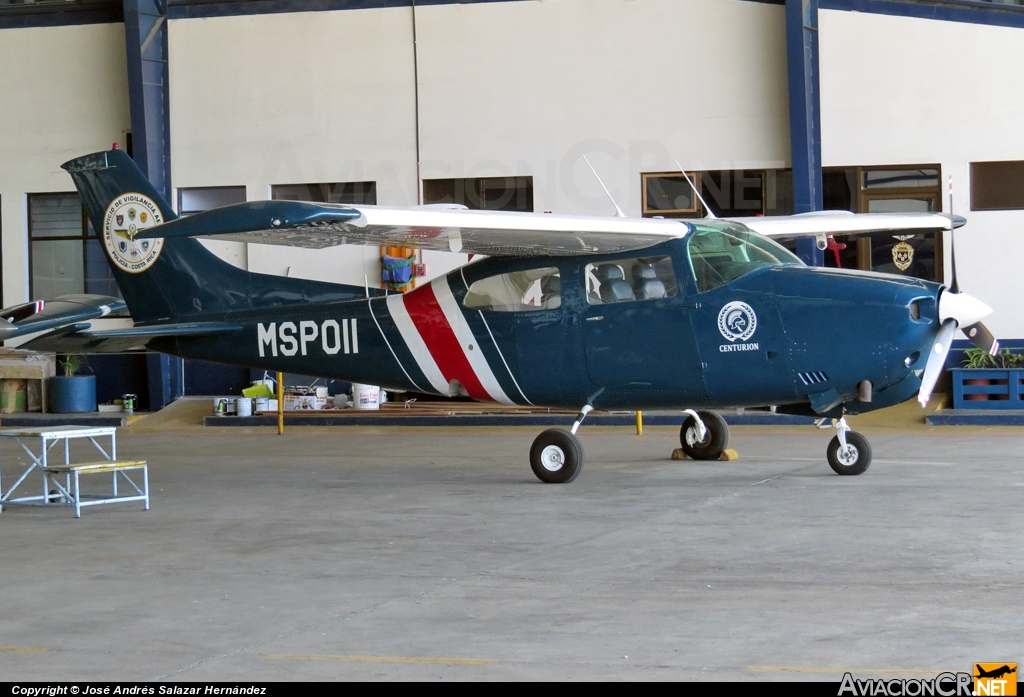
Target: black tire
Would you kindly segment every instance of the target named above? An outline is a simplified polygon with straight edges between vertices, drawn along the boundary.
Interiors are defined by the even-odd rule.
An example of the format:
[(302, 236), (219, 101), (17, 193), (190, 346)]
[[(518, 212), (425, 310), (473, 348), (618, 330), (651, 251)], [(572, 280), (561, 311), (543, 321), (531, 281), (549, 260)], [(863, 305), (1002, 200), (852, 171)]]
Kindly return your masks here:
[(872, 455), (870, 444), (864, 436), (856, 432), (850, 431), (845, 434), (848, 448), (847, 453), (840, 457), (840, 444), (838, 436), (834, 437), (830, 442), (827, 449), (827, 458), (830, 466), (838, 475), (859, 475), (866, 471), (871, 463)]
[(715, 412), (709, 411), (697, 411), (706, 428), (705, 438), (701, 442), (697, 437), (698, 430), (696, 420), (689, 415), (682, 425), (680, 432), (680, 445), (688, 457), (695, 460), (717, 460), (728, 445), (729, 435), (728, 426), (723, 418)]
[(530, 461), (533, 472), (544, 483), (568, 483), (574, 480), (583, 468), (584, 460), (584, 452), (582, 446), (576, 436), (562, 429), (548, 429), (540, 434), (533, 443), (530, 454)]

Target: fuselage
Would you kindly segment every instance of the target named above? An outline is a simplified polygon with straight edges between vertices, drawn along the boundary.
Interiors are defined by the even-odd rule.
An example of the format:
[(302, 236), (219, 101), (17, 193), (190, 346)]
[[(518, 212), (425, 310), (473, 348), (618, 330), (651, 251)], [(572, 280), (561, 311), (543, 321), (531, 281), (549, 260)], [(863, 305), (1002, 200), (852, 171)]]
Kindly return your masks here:
[[(219, 337), (167, 340), (153, 347), (180, 356), (379, 385), (387, 388), (524, 405), (577, 408), (585, 404), (604, 409), (683, 408), (778, 405), (792, 412), (828, 415), (866, 411), (905, 401), (917, 392), (920, 372), (938, 327), (935, 307), (941, 286), (916, 279), (805, 266), (778, 254), (784, 263), (768, 263), (770, 241), (746, 251), (741, 243), (693, 235), (643, 250), (610, 255), (483, 259), (401, 295), (233, 312), (217, 318), (242, 325), (242, 331)], [(871, 382), (871, 401), (858, 401), (859, 384)]]

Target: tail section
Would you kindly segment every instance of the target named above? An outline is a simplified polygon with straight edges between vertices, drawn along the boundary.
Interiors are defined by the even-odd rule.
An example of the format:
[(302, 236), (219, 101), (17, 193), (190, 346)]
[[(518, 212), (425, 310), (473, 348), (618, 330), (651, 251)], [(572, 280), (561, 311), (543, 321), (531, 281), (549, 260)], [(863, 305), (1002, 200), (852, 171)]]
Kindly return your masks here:
[(135, 239), (135, 235), (142, 230), (176, 219), (178, 215), (124, 151), (110, 150), (74, 159), (61, 166), (70, 174), (81, 196), (93, 227), (105, 249), (112, 270), (133, 318), (140, 323), (191, 319), (241, 310), (360, 298), (366, 292), (361, 287), (285, 278), (252, 273), (235, 267), (219, 258), (194, 239)]

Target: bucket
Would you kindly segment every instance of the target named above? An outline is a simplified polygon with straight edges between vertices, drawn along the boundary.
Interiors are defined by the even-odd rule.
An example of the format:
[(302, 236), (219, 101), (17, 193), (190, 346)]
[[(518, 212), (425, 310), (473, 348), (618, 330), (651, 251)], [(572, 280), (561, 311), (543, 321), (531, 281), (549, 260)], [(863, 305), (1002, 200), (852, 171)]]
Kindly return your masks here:
[(214, 414), (217, 416), (225, 416), (226, 412), (226, 400), (223, 398), (213, 398), (213, 404)]
[(225, 398), (226, 407), (225, 410), (225, 414), (229, 416), (233, 416), (237, 415), (237, 398)]
[(269, 398), (262, 397), (254, 399), (254, 410), (257, 412), (264, 412), (269, 411)]
[(352, 383), (353, 404), (353, 408), (360, 410), (375, 410), (379, 409), (380, 399), (380, 388), (377, 386)]
[(243, 397), (237, 398), (236, 403), (237, 416), (243, 417), (252, 416), (253, 400), (252, 398)]

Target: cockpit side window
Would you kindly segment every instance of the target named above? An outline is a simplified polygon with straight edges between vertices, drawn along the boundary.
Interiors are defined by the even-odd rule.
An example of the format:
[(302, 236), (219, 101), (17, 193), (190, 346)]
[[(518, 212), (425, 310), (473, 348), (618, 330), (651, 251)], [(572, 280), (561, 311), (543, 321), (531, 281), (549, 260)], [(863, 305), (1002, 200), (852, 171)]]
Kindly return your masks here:
[(677, 286), (670, 256), (618, 260), (587, 265), (585, 271), (588, 303), (594, 305), (671, 297), (677, 295)]
[(688, 243), (687, 248), (698, 291), (703, 293), (764, 267), (786, 264), (802, 264), (799, 258), (780, 245), (769, 239), (738, 226), (709, 227), (698, 224)]
[(471, 284), (462, 302), (465, 308), (503, 312), (515, 312), (549, 310), (561, 307), (561, 282), (559, 270), (553, 266), (507, 273), (478, 280)]

